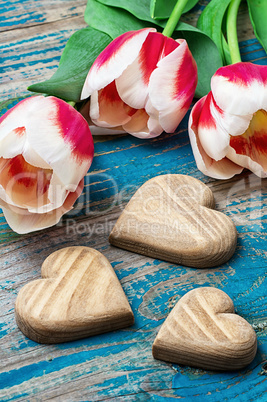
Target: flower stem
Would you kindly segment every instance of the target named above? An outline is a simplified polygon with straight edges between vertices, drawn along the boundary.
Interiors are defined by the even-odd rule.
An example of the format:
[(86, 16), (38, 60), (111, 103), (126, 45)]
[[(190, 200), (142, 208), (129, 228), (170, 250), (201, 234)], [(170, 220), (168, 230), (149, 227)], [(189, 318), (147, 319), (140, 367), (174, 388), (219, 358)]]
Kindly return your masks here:
[(66, 101), (68, 104), (74, 107), (75, 107), (76, 103), (77, 102), (71, 101)]
[(163, 31), (162, 34), (168, 37), (171, 37), (181, 16), (184, 9), (188, 1), (189, 0), (178, 0), (171, 14)]
[(241, 62), (240, 50), (239, 49), (237, 33), (237, 16), (240, 3), (243, 0), (232, 0), (229, 6), (227, 17), (226, 27), (227, 35), (227, 39), (229, 47), (230, 56), (231, 58), (232, 64), (239, 62)]

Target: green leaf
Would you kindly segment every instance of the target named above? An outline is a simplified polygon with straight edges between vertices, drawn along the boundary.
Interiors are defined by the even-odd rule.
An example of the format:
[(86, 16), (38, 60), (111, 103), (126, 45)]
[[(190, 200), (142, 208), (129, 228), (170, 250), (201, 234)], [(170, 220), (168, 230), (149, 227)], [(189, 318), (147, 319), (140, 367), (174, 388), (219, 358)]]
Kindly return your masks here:
[[(97, 0), (101, 3), (108, 6), (121, 8), (127, 11), (133, 15), (137, 18), (142, 20), (157, 24), (158, 22), (153, 20), (154, 18), (163, 19), (168, 19), (177, 1), (178, 0), (117, 0)], [(153, 18), (151, 15), (151, 9), (153, 2), (156, 8), (158, 3), (159, 3), (158, 7), (162, 9), (166, 15), (158, 17), (154, 16)], [(189, 0), (183, 12), (184, 13), (190, 10), (199, 0)], [(159, 26), (165, 27), (166, 21)], [(89, 3), (92, 1), (90, 0), (87, 2)]]
[(73, 34), (67, 43), (61, 57), (58, 69), (50, 79), (46, 81), (32, 85), (28, 88), (30, 91), (43, 93), (76, 102), (80, 100), (80, 96), (82, 88), (88, 72), (95, 59), (106, 46), (110, 43), (112, 39), (110, 36), (91, 27), (87, 27), (78, 31)]
[(222, 26), (225, 13), (231, 1), (232, 0), (211, 0), (209, 4), (205, 8), (199, 18), (197, 23), (197, 27), (202, 31), (206, 33), (214, 42), (219, 50), (222, 59), (225, 63), (225, 58), (223, 48), (221, 32), (222, 32)]
[[(157, 19), (168, 19), (173, 9), (177, 2), (177, 0), (151, 0), (150, 5), (150, 14), (152, 18)], [(188, 1), (183, 11), (183, 14), (189, 11), (190, 10), (197, 4), (198, 0), (188, 0)]]
[[(98, 0), (98, 2), (104, 4), (102, 5), (110, 6), (116, 8), (124, 9), (137, 18), (143, 21), (146, 21), (152, 23), (157, 24), (157, 21), (154, 21), (150, 16), (150, 0)], [(91, 0), (89, 0), (88, 3), (91, 3)], [(163, 28), (165, 25), (164, 23)], [(92, 1), (95, 2), (95, 0)], [(148, 24), (145, 25), (148, 26)], [(151, 25), (150, 23), (149, 26)]]
[(266, 23), (267, 15), (267, 1), (265, 0), (247, 0), (251, 22), (252, 23), (255, 35), (263, 47), (266, 53), (267, 53), (267, 21)]
[(149, 26), (153, 26), (153, 20), (149, 16), (148, 12), (148, 19), (152, 22), (148, 24), (144, 19), (145, 15), (145, 10), (142, 5), (142, 0), (136, 0), (140, 2), (139, 3), (138, 15), (143, 18), (136, 17), (132, 14), (128, 12), (122, 7), (120, 8), (120, 3), (122, 6), (125, 2), (119, 0), (115, 3), (118, 4), (113, 7), (109, 7), (96, 0), (88, 0), (86, 8), (84, 17), (87, 24), (104, 32), (111, 36), (113, 39), (124, 33), (128, 31), (134, 30), (138, 30)]
[[(137, 30), (148, 26), (152, 26), (152, 20), (160, 32), (166, 23), (162, 20), (153, 21), (149, 14), (149, 0), (137, 0), (137, 2), (133, 2), (129, 0), (88, 0), (87, 7), (85, 13), (85, 20), (88, 24), (101, 30), (114, 38), (125, 32), (132, 30)], [(196, 91), (196, 96), (201, 97), (207, 94), (210, 90), (210, 79), (217, 69), (222, 66), (222, 59), (216, 46), (212, 40), (205, 34), (198, 29), (188, 24), (180, 22), (177, 27), (173, 35), (174, 38), (182, 38), (187, 40), (189, 47), (196, 61), (198, 68), (198, 85)], [(125, 10), (126, 9), (119, 8), (119, 5), (123, 6), (135, 13), (136, 17)], [(103, 2), (116, 5), (109, 7), (103, 4)]]

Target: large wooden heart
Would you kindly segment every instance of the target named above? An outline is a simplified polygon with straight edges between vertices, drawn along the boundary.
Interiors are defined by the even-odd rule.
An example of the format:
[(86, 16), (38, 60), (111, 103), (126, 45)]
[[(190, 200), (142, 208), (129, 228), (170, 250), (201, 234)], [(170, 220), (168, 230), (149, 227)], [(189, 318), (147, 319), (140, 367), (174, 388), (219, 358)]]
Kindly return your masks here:
[(42, 343), (55, 343), (73, 340), (133, 325), (134, 317), (128, 301), (113, 269), (108, 261), (99, 251), (86, 247), (69, 247), (57, 251), (50, 255), (43, 263), (41, 273), (43, 278), (30, 282), (21, 289), (16, 300), (15, 310), (17, 323), (22, 332), (32, 340)]
[(152, 350), (153, 356), (158, 359), (180, 364), (207, 369), (222, 370), (234, 370), (242, 368), (249, 364), (254, 359), (257, 348), (257, 341), (255, 332), (247, 321), (234, 313), (234, 306), (232, 301), (227, 294), (218, 289), (210, 287), (203, 287), (190, 291), (180, 299), (163, 324), (154, 342)]
[(174, 174), (169, 174), (153, 178), (140, 187), (125, 208), (110, 234), (109, 240), (112, 245), (155, 258), (188, 266), (201, 268), (217, 266), (227, 261), (233, 254), (236, 246), (237, 236), (236, 228), (230, 218), (220, 212), (212, 210), (214, 203), (214, 198), (210, 189), (200, 181), (190, 176)]

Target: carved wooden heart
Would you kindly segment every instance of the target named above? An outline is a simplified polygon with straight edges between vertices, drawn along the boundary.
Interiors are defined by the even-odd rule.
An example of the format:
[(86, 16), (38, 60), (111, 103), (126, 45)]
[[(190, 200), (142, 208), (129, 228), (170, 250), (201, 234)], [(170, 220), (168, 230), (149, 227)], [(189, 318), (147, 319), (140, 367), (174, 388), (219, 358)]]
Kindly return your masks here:
[(202, 287), (190, 291), (180, 299), (163, 324), (154, 342), (152, 350), (153, 356), (158, 359), (180, 364), (207, 369), (222, 370), (233, 370), (242, 368), (249, 364), (254, 358), (257, 350), (257, 341), (255, 332), (249, 323), (244, 319), (234, 313), (234, 306), (232, 301), (227, 294), (218, 289), (210, 287)]
[(57, 251), (52, 254), (43, 262), (41, 274), (43, 278), (30, 282), (21, 289), (17, 298), (15, 308), (17, 324), (23, 333), (32, 340), (42, 343), (55, 343), (73, 340), (133, 325), (134, 317), (128, 301), (113, 269), (107, 259), (99, 251), (86, 247), (69, 247)]
[(200, 181), (190, 176), (174, 174), (169, 174), (153, 178), (140, 187), (127, 205), (114, 227), (110, 235), (109, 240), (112, 245), (152, 257), (192, 267), (212, 267), (226, 262), (233, 254), (236, 246), (237, 236), (236, 229), (231, 219), (222, 213), (211, 209), (214, 205), (214, 198), (210, 189)]

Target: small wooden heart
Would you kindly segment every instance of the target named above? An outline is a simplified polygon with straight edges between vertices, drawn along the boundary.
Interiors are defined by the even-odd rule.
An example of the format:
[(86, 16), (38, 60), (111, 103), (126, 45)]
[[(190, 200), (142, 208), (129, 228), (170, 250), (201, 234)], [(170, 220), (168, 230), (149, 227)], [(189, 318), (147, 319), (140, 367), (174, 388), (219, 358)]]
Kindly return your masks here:
[(189, 366), (198, 367), (205, 369), (222, 370), (234, 370), (242, 368), (249, 364), (254, 359), (257, 349), (257, 341), (255, 332), (249, 323), (244, 319), (234, 313), (234, 306), (232, 301), (228, 295), (222, 291), (218, 289), (210, 287), (202, 287), (190, 291), (181, 298), (171, 312), (163, 324), (154, 342), (152, 349), (153, 356), (158, 359)]
[(43, 278), (30, 282), (21, 289), (18, 295), (15, 306), (16, 321), (22, 332), (32, 340), (42, 343), (56, 343), (68, 341), (106, 332), (132, 325), (134, 321), (134, 317), (128, 301), (113, 269), (108, 261), (100, 252), (88, 247), (69, 247), (54, 252), (43, 262), (41, 273)]
[(190, 176), (174, 174), (169, 174), (153, 178), (140, 187), (125, 208), (109, 236), (109, 240), (112, 245), (155, 258), (188, 266), (201, 268), (219, 265), (227, 261), (233, 254), (236, 246), (237, 236), (236, 228), (230, 218), (222, 213), (211, 209), (214, 205), (214, 198), (210, 189), (200, 181)]

